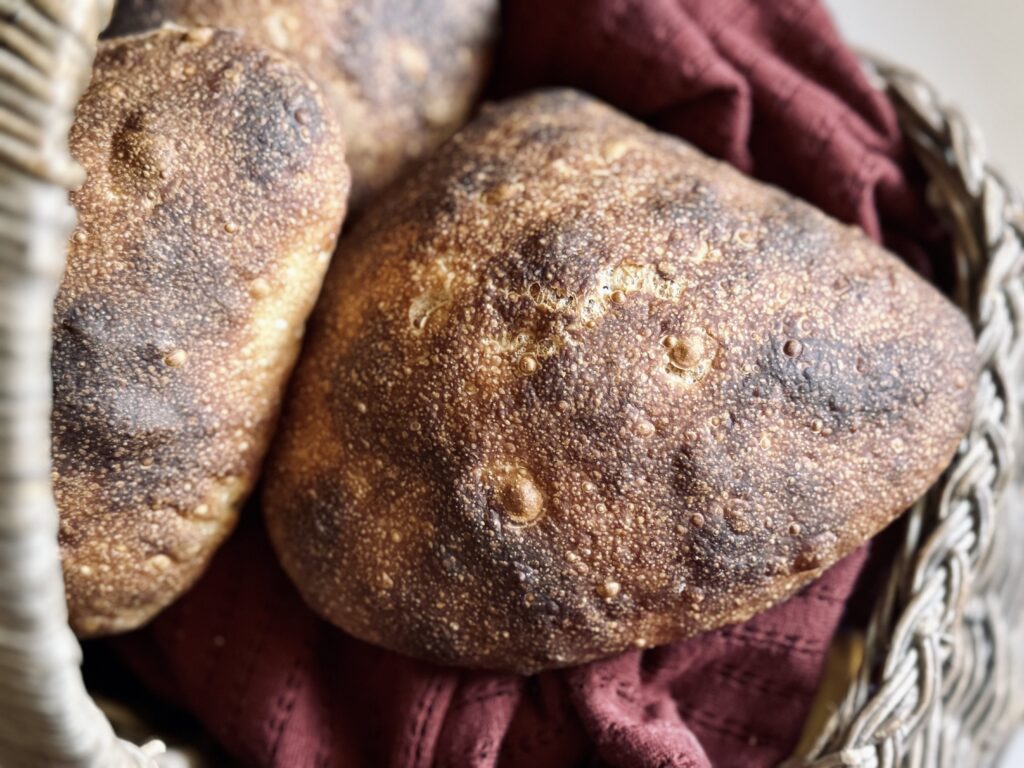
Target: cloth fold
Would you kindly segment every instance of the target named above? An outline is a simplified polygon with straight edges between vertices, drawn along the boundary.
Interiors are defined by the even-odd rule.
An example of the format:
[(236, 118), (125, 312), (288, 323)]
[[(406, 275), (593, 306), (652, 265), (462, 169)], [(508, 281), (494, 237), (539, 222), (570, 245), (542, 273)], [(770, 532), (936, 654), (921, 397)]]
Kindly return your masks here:
[(769, 766), (793, 749), (815, 689), (825, 652), (842, 611), (845, 597), (864, 559), (863, 550), (845, 559), (798, 595), (749, 621), (661, 648), (633, 651), (576, 668), (546, 672), (531, 677), (444, 668), (421, 662), (364, 643), (319, 620), (304, 604), (277, 564), (257, 513), (247, 518), (197, 587), (145, 629), (113, 641), (122, 658), (160, 694), (195, 714), (221, 744), (248, 765), (281, 768), (567, 768), (585, 765), (640, 767)]
[[(226, 749), (248, 765), (278, 768), (565, 768), (583, 766), (708, 768), (714, 766), (754, 768), (776, 764), (794, 748), (821, 673), (824, 656), (865, 558), (863, 550), (849, 557), (793, 598), (744, 623), (670, 645), (526, 678), (436, 667), (358, 642), (311, 614), (277, 565), (256, 509), (252, 509), (199, 584), (147, 628), (111, 642), (138, 675), (160, 694), (193, 712)], [(918, 175), (906, 155), (892, 108), (865, 80), (856, 58), (845, 48), (820, 4), (811, 0), (508, 0), (503, 6), (503, 34), (491, 95), (498, 97), (545, 85), (567, 85), (586, 90), (664, 131), (674, 133), (745, 171), (787, 189), (892, 246), (926, 274), (942, 273), (939, 232), (924, 208)]]

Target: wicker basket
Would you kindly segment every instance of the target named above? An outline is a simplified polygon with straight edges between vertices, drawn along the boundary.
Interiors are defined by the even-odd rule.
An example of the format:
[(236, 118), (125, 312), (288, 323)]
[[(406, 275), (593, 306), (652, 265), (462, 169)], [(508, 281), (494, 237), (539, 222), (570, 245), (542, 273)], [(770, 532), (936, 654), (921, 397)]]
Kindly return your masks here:
[[(1024, 656), (1023, 534), (1016, 460), (1022, 441), (1021, 406), (1024, 348), (1024, 208), (1004, 181), (985, 165), (981, 142), (969, 123), (913, 74), (877, 61), (873, 67), (895, 103), (904, 129), (930, 178), (929, 200), (945, 218), (954, 239), (958, 268), (954, 298), (972, 319), (978, 339), (979, 391), (973, 425), (950, 469), (903, 521), (902, 547), (868, 630), (859, 671), (831, 718), (805, 753), (790, 760), (788, 766), (875, 768), (885, 766), (990, 766), (1024, 714), (1024, 693), (1014, 688)], [(112, 0), (0, 0), (0, 463), (0, 764), (6, 768), (46, 766), (168, 766), (160, 741), (139, 748), (120, 740), (82, 685), (79, 647), (67, 624), (57, 541), (57, 514), (50, 489), (49, 442), (51, 310), (74, 217), (65, 194), (82, 176), (67, 152), (67, 134), (74, 105), (88, 77), (95, 39), (110, 14)]]

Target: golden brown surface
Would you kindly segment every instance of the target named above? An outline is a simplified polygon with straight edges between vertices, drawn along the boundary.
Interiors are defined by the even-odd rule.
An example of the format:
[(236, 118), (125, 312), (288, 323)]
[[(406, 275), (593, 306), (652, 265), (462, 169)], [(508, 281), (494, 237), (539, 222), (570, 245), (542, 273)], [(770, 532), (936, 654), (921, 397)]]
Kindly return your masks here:
[(193, 582), (236, 519), (238, 505), (251, 488), (274, 422), (281, 394), (343, 218), (348, 182), (339, 132), (319, 90), (302, 71), (276, 54), (243, 42), (234, 33), (167, 31), (100, 45), (92, 83), (79, 106), (71, 133), (71, 152), (87, 171), (87, 183), (71, 197), (79, 216), (56, 306), (53, 361), (54, 375), (53, 446), (56, 496), (61, 515), (61, 542), (72, 625), (85, 635), (129, 629), (148, 619)]
[(427, 154), (464, 123), (486, 77), (497, 18), (497, 0), (120, 0), (108, 35), (154, 28), (167, 20), (186, 26), (235, 27), (296, 59), (319, 81), (340, 116), (348, 147), (347, 158), (353, 174), (352, 207), (358, 207), (414, 161)]
[(656, 645), (747, 617), (784, 598), (891, 521), (938, 477), (970, 421), (974, 367), (972, 334), (964, 318), (935, 290), (855, 229), (578, 94), (553, 91), (488, 109), (380, 207), (370, 211), (343, 242), (318, 307), (269, 469), (264, 502), (270, 533), (285, 567), (313, 608), (358, 637), (435, 661), (526, 672), (607, 655), (631, 645)]

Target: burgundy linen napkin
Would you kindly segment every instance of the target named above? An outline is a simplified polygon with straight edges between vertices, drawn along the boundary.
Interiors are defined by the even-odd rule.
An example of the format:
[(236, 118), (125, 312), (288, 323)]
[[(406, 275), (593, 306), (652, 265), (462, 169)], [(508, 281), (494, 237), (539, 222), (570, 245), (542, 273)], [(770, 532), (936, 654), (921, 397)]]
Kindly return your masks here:
[[(819, 679), (826, 650), (865, 559), (862, 551), (848, 558), (792, 599), (746, 622), (674, 644), (527, 678), (436, 667), (361, 643), (321, 621), (306, 608), (275, 562), (257, 512), (252, 511), (198, 586), (145, 629), (116, 641), (118, 651), (150, 686), (194, 713), (224, 747), (247, 764), (280, 768), (502, 768), (770, 766), (784, 758), (795, 744)], [(664, 131), (672, 132), (753, 175), (780, 185), (891, 245), (927, 274), (934, 273), (924, 255), (942, 252), (902, 145), (893, 111), (882, 96), (870, 88), (818, 2), (805, 0), (507, 0), (493, 94), (499, 96), (543, 85), (569, 85), (589, 91)]]
[(649, 767), (770, 766), (787, 754), (797, 739), (846, 596), (864, 559), (861, 552), (849, 557), (789, 601), (747, 622), (657, 649), (631, 652), (580, 667), (526, 677), (449, 669), (424, 663), (357, 641), (320, 620), (306, 608), (278, 566), (258, 516), (253, 513), (222, 551), (200, 584), (145, 629), (114, 641), (123, 658), (158, 692), (196, 714), (215, 739), (247, 765), (281, 768), (569, 768), (573, 766)]

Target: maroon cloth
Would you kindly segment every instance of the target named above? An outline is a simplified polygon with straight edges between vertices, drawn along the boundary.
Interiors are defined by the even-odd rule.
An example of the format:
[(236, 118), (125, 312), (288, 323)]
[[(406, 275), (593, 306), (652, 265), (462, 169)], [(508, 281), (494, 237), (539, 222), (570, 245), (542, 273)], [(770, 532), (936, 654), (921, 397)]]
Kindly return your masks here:
[(748, 173), (799, 195), (840, 220), (862, 226), (868, 234), (905, 256), (922, 274), (933, 275), (934, 254), (944, 252), (943, 236), (923, 204), (918, 175), (908, 164), (894, 111), (882, 94), (868, 86), (856, 56), (844, 46), (819, 0), (513, 0), (504, 4), (502, 45), (497, 82), (501, 95), (548, 85), (567, 85), (592, 93), (661, 130), (675, 134)]
[(427, 664), (360, 642), (319, 620), (306, 608), (276, 562), (258, 515), (253, 514), (226, 545), (201, 583), (145, 630), (115, 641), (122, 656), (155, 690), (195, 714), (219, 742), (248, 765), (281, 768), (567, 768), (590, 765), (653, 768), (756, 767), (774, 765), (794, 747), (817, 683), (823, 657), (863, 557), (860, 552), (846, 559), (794, 598), (744, 623), (661, 648), (633, 652), (577, 668), (527, 677), (455, 670)]
[[(794, 747), (820, 675), (824, 655), (864, 559), (862, 551), (846, 559), (799, 595), (748, 622), (658, 649), (629, 652), (601, 662), (527, 678), (440, 668), (366, 645), (317, 619), (303, 604), (276, 564), (257, 513), (252, 513), (197, 587), (146, 629), (118, 641), (116, 647), (148, 684), (194, 713), (226, 748), (249, 764), (279, 768), (428, 768), (619, 766), (630, 768), (732, 766), (751, 768), (775, 764)], [(494, 86), (501, 95), (544, 84), (577, 86), (762, 178), (775, 182), (899, 249), (924, 270), (933, 232), (909, 172), (891, 107), (868, 84), (817, 2), (805, 0), (510, 0), (504, 7), (504, 32)]]

